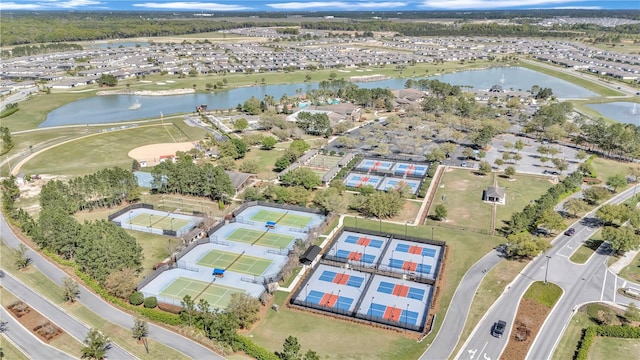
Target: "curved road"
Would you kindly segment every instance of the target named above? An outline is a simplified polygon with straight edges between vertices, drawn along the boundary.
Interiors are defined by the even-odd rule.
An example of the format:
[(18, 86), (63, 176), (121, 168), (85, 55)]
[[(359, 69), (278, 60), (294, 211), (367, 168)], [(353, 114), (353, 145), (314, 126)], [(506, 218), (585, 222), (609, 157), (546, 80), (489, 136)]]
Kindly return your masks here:
[[(183, 353), (187, 356), (194, 359), (212, 359), (221, 360), (225, 358), (200, 344), (162, 327), (149, 323), (149, 338)], [(95, 313), (105, 319), (126, 329), (132, 328), (134, 323), (134, 317), (116, 308), (89, 290), (80, 283), (80, 295), (78, 301)], [(62, 279), (68, 275), (35, 251), (29, 250), (28, 253), (32, 260), (32, 264), (58, 285), (62, 285)], [(17, 248), (21, 242), (12, 231), (8, 225), (3, 215), (0, 215), (0, 236), (7, 245), (12, 248)]]
[(444, 321), (437, 334), (434, 340), (426, 351), (421, 355), (420, 360), (425, 360), (448, 359), (451, 354), (454, 350), (462, 334), (472, 302), (478, 287), (485, 274), (483, 270), (491, 268), (503, 259), (502, 255), (497, 251), (494, 250), (476, 262), (465, 274), (456, 290), (445, 315)]
[[(81, 343), (83, 342), (90, 330), (90, 327), (82, 323), (58, 307), (30, 289), (24, 284), (5, 272), (5, 275), (0, 280), (0, 285), (7, 290), (22, 300), (30, 306), (62, 329)], [(107, 358), (114, 359), (135, 359), (137, 358), (116, 344), (112, 342), (106, 354)]]
[[(562, 287), (564, 293), (544, 323), (528, 354), (528, 359), (547, 359), (551, 357), (557, 343), (561, 337), (575, 307), (586, 302), (595, 301), (609, 301), (626, 304), (633, 300), (616, 294), (617, 287), (623, 287), (623, 282), (609, 272), (606, 266), (606, 259), (609, 254), (608, 246), (604, 243), (589, 260), (586, 264), (579, 265), (571, 262), (569, 258), (575, 249), (580, 246), (593, 234), (599, 222), (594, 216), (595, 209), (573, 225), (577, 232), (572, 236), (559, 235), (554, 241), (553, 248), (543, 255), (537, 257), (522, 271), (493, 305), (478, 324), (455, 359), (485, 360), (498, 359), (506, 346), (520, 300), (532, 282), (546, 280)], [(503, 338), (496, 338), (491, 335), (492, 325), (499, 320), (506, 320), (507, 326)], [(633, 195), (633, 187), (612, 198), (608, 203), (620, 203)]]

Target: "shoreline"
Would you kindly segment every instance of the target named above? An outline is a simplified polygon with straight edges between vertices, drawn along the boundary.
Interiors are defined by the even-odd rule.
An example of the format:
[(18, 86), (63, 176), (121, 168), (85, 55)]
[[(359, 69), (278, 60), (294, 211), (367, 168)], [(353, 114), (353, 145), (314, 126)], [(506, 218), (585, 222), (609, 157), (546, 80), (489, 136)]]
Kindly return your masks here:
[(126, 95), (149, 96), (164, 96), (179, 95), (195, 93), (196, 91), (193, 89), (184, 88), (182, 89), (160, 90), (133, 90), (129, 89), (109, 90), (99, 91), (95, 94), (99, 96), (106, 95)]

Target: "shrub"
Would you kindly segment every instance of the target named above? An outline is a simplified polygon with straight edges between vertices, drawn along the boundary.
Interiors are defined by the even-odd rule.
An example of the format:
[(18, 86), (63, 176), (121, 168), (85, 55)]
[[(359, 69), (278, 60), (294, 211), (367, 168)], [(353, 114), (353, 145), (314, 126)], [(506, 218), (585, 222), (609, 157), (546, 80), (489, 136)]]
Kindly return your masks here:
[(180, 306), (167, 303), (160, 302), (159, 304), (158, 302), (158, 309), (169, 313), (176, 314), (176, 315), (180, 313), (181, 312), (183, 308)]
[(129, 296), (129, 300), (130, 304), (137, 306), (143, 304), (144, 300), (144, 295), (140, 292), (134, 292)]
[(232, 349), (237, 352), (237, 351), (241, 351), (245, 352), (249, 356), (259, 360), (277, 360), (278, 358), (274, 353), (252, 342), (251, 339), (245, 337), (241, 335), (236, 334), (233, 340), (232, 345)]
[(154, 296), (144, 299), (144, 307), (153, 309), (153, 308), (157, 307), (158, 303), (156, 297), (152, 297)]

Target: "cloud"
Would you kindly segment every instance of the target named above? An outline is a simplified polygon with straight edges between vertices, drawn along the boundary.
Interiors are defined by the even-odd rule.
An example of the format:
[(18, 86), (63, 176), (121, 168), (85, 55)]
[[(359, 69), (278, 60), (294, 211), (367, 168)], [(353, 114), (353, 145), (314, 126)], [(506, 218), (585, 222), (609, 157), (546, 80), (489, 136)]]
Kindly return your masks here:
[(524, 7), (534, 8), (546, 5), (558, 4), (562, 5), (581, 0), (519, 0), (517, 1), (509, 0), (431, 0), (427, 0), (422, 3), (422, 7), (441, 9), (486, 9)]
[(44, 0), (39, 2), (27, 3), (5, 2), (0, 2), (0, 10), (46, 10), (67, 9), (71, 9), (89, 6), (103, 4), (99, 1), (91, 0), (69, 0), (65, 1), (49, 0)]
[(133, 4), (134, 7), (139, 7), (153, 9), (163, 9), (186, 10), (195, 10), (218, 11), (233, 11), (250, 10), (251, 8), (246, 6), (238, 5), (233, 5), (213, 3), (195, 2), (171, 2), (163, 3), (151, 2), (145, 3)]
[(297, 10), (314, 9), (337, 10), (381, 10), (390, 8), (395, 9), (407, 6), (407, 2), (357, 2), (335, 1), (329, 1), (325, 2), (321, 1), (317, 1), (313, 2), (297, 2), (277, 3), (265, 4), (265, 5), (274, 9), (283, 10)]

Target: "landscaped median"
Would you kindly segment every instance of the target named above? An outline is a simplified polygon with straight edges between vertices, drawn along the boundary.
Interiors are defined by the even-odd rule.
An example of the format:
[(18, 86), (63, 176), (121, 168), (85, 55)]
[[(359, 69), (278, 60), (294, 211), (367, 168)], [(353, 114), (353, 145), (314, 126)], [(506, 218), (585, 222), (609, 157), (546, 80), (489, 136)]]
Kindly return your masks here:
[(524, 359), (544, 322), (551, 310), (562, 294), (563, 290), (558, 285), (538, 281), (531, 284), (521, 300), (518, 309), (507, 346), (502, 354), (501, 359)]

